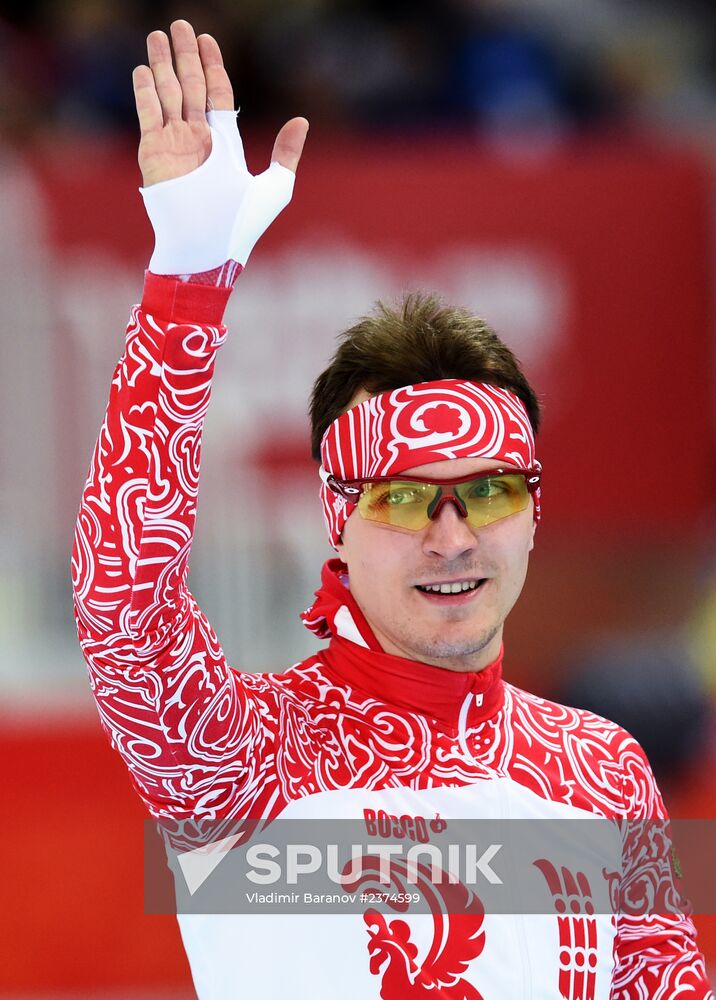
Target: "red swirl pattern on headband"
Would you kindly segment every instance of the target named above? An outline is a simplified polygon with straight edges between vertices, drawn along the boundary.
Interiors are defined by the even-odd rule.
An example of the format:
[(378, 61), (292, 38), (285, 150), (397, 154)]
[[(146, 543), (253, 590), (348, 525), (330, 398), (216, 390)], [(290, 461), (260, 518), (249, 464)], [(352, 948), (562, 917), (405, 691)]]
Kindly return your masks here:
[[(323, 470), (341, 480), (388, 476), (428, 463), (457, 458), (488, 458), (523, 470), (536, 465), (534, 433), (522, 400), (509, 390), (488, 384), (452, 379), (407, 386), (375, 396), (351, 408), (334, 421), (324, 435), (321, 450)], [(324, 482), (320, 490), (327, 528), (332, 545), (336, 547), (344, 526), (355, 506), (336, 494)], [(539, 489), (535, 495), (535, 521), (540, 517)]]

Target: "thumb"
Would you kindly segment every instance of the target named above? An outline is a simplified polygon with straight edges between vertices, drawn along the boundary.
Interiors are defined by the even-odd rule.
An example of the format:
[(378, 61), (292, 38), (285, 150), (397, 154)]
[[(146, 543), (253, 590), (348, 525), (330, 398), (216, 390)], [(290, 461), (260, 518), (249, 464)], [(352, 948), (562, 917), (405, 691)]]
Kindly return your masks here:
[(305, 118), (298, 117), (290, 120), (280, 129), (275, 141), (271, 158), (272, 162), (277, 161), (282, 165), (295, 173), (301, 156), (309, 125)]

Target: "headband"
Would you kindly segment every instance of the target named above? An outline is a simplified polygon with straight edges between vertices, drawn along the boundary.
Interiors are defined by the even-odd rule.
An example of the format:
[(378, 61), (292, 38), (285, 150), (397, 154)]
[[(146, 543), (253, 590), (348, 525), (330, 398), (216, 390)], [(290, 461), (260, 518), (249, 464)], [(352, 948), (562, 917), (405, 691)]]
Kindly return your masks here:
[[(537, 466), (533, 430), (523, 402), (509, 390), (488, 384), (451, 379), (407, 386), (372, 397), (346, 411), (328, 427), (321, 444), (321, 498), (330, 541), (336, 547), (347, 519), (356, 506), (334, 493), (325, 481), (329, 474), (342, 481), (396, 475), (417, 466), (447, 459), (466, 458), (487, 458), (524, 470)], [(539, 521), (539, 489), (535, 494), (535, 521)]]

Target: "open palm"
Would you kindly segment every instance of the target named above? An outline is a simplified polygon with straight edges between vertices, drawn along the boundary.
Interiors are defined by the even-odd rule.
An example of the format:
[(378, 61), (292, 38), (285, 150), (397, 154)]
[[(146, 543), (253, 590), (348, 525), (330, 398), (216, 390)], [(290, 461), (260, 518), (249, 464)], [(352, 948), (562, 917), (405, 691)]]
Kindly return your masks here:
[[(171, 42), (163, 31), (154, 31), (147, 38), (148, 66), (138, 66), (133, 73), (134, 92), (140, 127), (139, 163), (145, 187), (190, 173), (206, 160), (211, 150), (211, 135), (206, 116), (207, 106), (216, 110), (232, 110), (234, 106), (233, 92), (217, 42), (209, 35), (196, 36), (188, 21), (178, 20), (170, 26)], [(308, 126), (304, 118), (294, 118), (285, 124), (278, 134), (271, 157), (295, 172), (302, 150)]]

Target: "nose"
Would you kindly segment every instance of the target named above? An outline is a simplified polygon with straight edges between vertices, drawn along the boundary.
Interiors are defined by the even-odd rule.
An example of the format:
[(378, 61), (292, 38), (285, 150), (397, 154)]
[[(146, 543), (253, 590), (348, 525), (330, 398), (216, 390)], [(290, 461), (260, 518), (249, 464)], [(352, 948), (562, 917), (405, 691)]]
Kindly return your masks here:
[(431, 555), (438, 555), (447, 560), (451, 560), (474, 550), (477, 546), (477, 538), (467, 521), (459, 512), (454, 502), (444, 502), (436, 514), (424, 530), (423, 543), (424, 553)]

